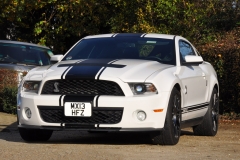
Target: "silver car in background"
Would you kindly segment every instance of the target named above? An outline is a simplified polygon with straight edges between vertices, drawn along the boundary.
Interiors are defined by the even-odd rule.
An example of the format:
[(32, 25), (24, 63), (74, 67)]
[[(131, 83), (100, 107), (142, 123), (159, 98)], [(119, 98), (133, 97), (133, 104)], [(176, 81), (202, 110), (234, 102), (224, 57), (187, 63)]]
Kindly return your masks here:
[(21, 79), (21, 73), (23, 72), (27, 72), (31, 69), (37, 66), (51, 65), (50, 60), (50, 59), (53, 54), (53, 53), (50, 48), (43, 46), (35, 44), (23, 42), (4, 40), (0, 40), (0, 69), (10, 69), (15, 70), (19, 72), (19, 82)]

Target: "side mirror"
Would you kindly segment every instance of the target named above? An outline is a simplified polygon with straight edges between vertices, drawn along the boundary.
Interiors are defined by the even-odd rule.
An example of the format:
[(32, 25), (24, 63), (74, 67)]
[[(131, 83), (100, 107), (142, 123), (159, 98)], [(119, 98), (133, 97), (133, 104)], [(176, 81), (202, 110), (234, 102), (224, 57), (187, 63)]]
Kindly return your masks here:
[(203, 58), (200, 56), (191, 55), (187, 55), (186, 57), (185, 55), (185, 62), (182, 62), (183, 65), (198, 65), (202, 63), (203, 63)]
[(58, 62), (62, 59), (63, 55), (53, 55), (54, 56), (51, 56), (50, 60), (52, 65), (53, 64), (54, 64)]

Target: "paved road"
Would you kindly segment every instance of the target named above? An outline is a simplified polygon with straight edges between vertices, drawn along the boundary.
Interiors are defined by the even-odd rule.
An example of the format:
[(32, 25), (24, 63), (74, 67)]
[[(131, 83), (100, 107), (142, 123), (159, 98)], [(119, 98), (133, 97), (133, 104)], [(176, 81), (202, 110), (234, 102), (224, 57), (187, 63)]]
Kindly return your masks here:
[(184, 130), (178, 144), (174, 146), (167, 146), (151, 145), (148, 139), (148, 135), (143, 133), (140, 134), (136, 133), (104, 133), (100, 134), (75, 131), (62, 131), (54, 132), (50, 140), (45, 143), (25, 143), (21, 138), (17, 130), (16, 120), (15, 116), (3, 113), (0, 112), (0, 159), (26, 159), (30, 160), (43, 159), (84, 159), (88, 160), (95, 159), (115, 159), (130, 160), (153, 159), (151, 160), (160, 159), (194, 159), (192, 160), (205, 159), (213, 160), (220, 159), (231, 159), (240, 160), (240, 122), (221, 122), (218, 134), (214, 137), (207, 137), (193, 136), (191, 129)]

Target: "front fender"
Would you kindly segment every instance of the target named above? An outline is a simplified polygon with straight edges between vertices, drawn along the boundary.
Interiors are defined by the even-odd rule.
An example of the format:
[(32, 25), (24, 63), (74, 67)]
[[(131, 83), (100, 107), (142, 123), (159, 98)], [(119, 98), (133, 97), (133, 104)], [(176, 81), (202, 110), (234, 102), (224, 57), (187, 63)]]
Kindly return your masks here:
[(161, 99), (163, 106), (166, 111), (165, 114), (167, 113), (168, 105), (171, 93), (171, 92), (176, 85), (177, 85), (180, 87), (181, 98), (181, 106), (183, 106), (183, 101), (184, 101), (183, 97), (184, 93), (183, 94), (184, 90), (181, 89), (182, 88), (182, 84), (179, 78), (175, 75), (176, 69), (176, 67), (173, 67), (162, 71), (158, 71), (153, 74), (149, 77), (147, 78), (145, 82), (148, 83), (153, 83), (158, 91), (158, 94), (162, 94), (164, 91), (164, 94), (167, 94), (167, 98), (163, 99)]

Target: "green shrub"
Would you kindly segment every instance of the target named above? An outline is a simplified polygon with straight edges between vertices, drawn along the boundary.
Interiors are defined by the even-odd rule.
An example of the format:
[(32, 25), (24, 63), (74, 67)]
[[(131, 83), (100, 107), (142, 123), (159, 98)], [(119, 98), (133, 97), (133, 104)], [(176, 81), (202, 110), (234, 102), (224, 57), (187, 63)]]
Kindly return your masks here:
[(16, 96), (17, 98), (17, 91), (18, 89), (16, 85), (15, 87), (13, 86), (11, 87), (7, 87), (3, 89), (1, 98), (3, 107), (3, 111), (7, 113), (17, 114), (16, 113), (17, 109), (16, 107), (17, 101)]
[(3, 111), (9, 113), (15, 114), (16, 112), (16, 106), (17, 104), (16, 99), (17, 95), (18, 79), (18, 75), (17, 71), (5, 69), (0, 69), (0, 111)]

